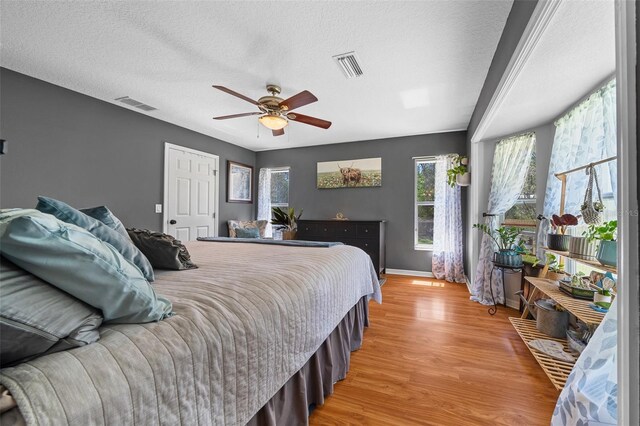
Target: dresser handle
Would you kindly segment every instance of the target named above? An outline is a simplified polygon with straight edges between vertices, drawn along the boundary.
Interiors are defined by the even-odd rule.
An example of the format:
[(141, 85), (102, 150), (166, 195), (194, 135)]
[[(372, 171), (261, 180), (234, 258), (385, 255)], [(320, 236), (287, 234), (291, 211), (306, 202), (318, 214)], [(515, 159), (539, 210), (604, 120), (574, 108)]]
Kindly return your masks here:
[(328, 229), (324, 228), (324, 232), (328, 231), (326, 230)]
[(368, 229), (366, 229), (365, 232), (368, 233)]

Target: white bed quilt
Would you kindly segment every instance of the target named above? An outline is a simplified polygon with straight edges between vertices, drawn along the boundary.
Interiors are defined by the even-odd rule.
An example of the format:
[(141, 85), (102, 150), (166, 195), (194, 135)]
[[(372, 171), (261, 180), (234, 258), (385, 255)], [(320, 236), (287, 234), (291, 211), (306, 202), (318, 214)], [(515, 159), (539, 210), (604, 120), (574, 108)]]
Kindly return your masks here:
[(0, 371), (0, 382), (10, 389), (28, 425), (67, 424), (81, 425), (148, 424), (175, 425), (244, 424), (299, 370), (346, 314), (364, 295), (371, 295), (376, 301), (381, 302), (381, 293), (375, 270), (368, 255), (359, 249), (349, 246), (314, 248), (204, 242), (190, 242), (187, 246), (199, 270), (159, 272), (154, 283), (155, 290), (172, 301), (176, 315), (162, 322), (138, 325), (108, 325), (101, 329), (101, 340), (92, 345), (50, 355)]

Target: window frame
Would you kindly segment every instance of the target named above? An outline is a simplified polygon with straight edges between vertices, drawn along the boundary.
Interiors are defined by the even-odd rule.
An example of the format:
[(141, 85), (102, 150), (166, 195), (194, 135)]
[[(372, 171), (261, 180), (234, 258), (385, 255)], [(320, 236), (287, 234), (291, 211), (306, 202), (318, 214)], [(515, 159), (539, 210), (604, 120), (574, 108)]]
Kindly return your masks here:
[[(283, 173), (285, 172), (289, 174), (289, 179), (288, 181), (290, 185), (290, 167), (286, 166), (287, 167), (279, 167), (269, 168), (270, 182), (272, 177), (273, 173)], [(269, 199), (271, 208), (276, 207), (285, 208), (289, 207), (290, 188), (288, 184), (287, 191), (287, 197), (288, 203), (273, 203), (271, 199), (271, 187), (269, 192), (270, 200)]]
[[(414, 181), (413, 185), (414, 193), (413, 197), (414, 211), (414, 250), (419, 251), (433, 251), (433, 244), (429, 244), (419, 243), (418, 228), (419, 227), (418, 220), (419, 220), (418, 213), (420, 206), (433, 206), (434, 210), (434, 219), (435, 217), (435, 194), (433, 201), (418, 201), (417, 185), (418, 181), (418, 163), (431, 163), (436, 164), (436, 157), (414, 157), (413, 172), (414, 170)], [(434, 183), (434, 195), (435, 193), (435, 181)]]

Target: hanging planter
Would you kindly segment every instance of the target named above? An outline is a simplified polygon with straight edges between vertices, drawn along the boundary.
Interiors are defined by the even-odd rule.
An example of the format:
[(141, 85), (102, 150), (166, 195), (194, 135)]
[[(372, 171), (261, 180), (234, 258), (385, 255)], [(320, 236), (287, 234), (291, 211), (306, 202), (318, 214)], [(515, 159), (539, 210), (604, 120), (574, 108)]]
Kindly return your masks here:
[(465, 186), (465, 187), (470, 185), (470, 174), (471, 173), (467, 172), (459, 176), (458, 174), (456, 177), (456, 182), (458, 186)]
[(447, 181), (449, 186), (453, 187), (457, 184), (460, 186), (468, 186), (470, 182), (470, 176), (468, 170), (468, 158), (465, 156), (456, 155), (453, 159), (453, 167), (447, 170)]

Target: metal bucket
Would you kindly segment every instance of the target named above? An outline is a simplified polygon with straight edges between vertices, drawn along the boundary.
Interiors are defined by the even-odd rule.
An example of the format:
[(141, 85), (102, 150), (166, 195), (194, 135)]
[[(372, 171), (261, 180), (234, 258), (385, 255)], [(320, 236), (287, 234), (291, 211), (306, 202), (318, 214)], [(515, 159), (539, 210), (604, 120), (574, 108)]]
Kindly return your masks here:
[(550, 302), (545, 299), (541, 299), (534, 302), (537, 308), (536, 321), (536, 326), (539, 331), (552, 337), (559, 338), (565, 338), (569, 322), (569, 313), (566, 311), (558, 311), (552, 306)]

